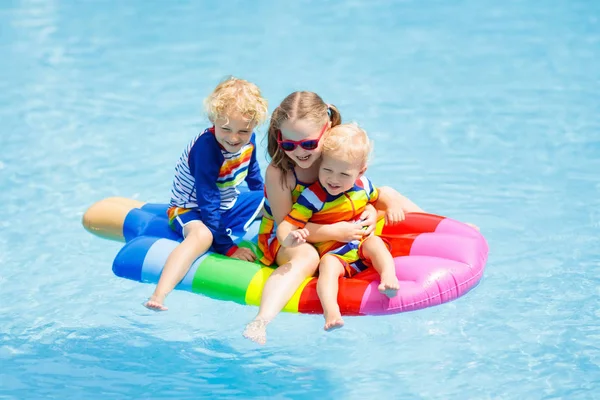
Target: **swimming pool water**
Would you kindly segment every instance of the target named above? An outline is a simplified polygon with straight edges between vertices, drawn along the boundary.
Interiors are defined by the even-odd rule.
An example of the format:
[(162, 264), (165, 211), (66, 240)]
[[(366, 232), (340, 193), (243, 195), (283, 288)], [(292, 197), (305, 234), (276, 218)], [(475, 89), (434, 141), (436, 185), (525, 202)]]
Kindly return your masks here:
[[(305, 398), (324, 395), (337, 398), (484, 399), (600, 399), (600, 67), (600, 2), (555, 0), (543, 4), (518, 0), (400, 1), (197, 2), (9, 0), (0, 4), (0, 264), (0, 398)], [(270, 102), (270, 111), (292, 90), (312, 90), (339, 107), (345, 120), (357, 120), (375, 140), (375, 152), (368, 173), (377, 184), (394, 186), (428, 211), (479, 224), (490, 245), (489, 263), (480, 286), (458, 301), (421, 311), (385, 317), (348, 317), (344, 329), (326, 335), (321, 316), (282, 314), (273, 322), (266, 347), (255, 346), (241, 338), (241, 330), (257, 309), (177, 291), (168, 298), (169, 312), (156, 314), (140, 306), (153, 287), (114, 277), (110, 265), (121, 244), (95, 238), (81, 228), (80, 218), (90, 204), (105, 197), (120, 196), (155, 202), (167, 202), (175, 161), (190, 138), (207, 125), (201, 113), (202, 100), (222, 77), (231, 74), (256, 82)], [(259, 162), (266, 167), (263, 143)]]

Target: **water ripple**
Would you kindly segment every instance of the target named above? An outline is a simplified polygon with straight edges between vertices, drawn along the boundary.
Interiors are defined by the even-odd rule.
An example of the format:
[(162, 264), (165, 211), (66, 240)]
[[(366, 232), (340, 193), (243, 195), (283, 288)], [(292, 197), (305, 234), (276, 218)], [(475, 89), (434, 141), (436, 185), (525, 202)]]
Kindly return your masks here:
[[(150, 2), (145, 6), (109, 0), (67, 3), (50, 0), (22, 0), (0, 4), (3, 25), (0, 44), (3, 78), (0, 82), (0, 229), (0, 397), (146, 398), (253, 397), (297, 398), (318, 397), (480, 398), (485, 399), (540, 398), (589, 399), (599, 391), (600, 358), (597, 298), (600, 294), (600, 169), (599, 58), (600, 29), (596, 2), (559, 1), (551, 7), (537, 7), (515, 0), (499, 3), (464, 0), (455, 3), (433, 0), (425, 7), (414, 1), (255, 3)], [(357, 120), (375, 139), (375, 153), (367, 174), (378, 184), (394, 186), (429, 211), (478, 224), (488, 240), (491, 254), (484, 278), (476, 289), (453, 303), (413, 313), (382, 317), (348, 317), (345, 328), (331, 335), (322, 332), (322, 316), (283, 314), (271, 326), (268, 346), (260, 349), (241, 339), (241, 330), (257, 310), (178, 291), (169, 297), (170, 312), (157, 315), (140, 306), (153, 287), (115, 278), (110, 266), (121, 245), (92, 237), (81, 228), (80, 217), (90, 204), (109, 195), (167, 202), (174, 165), (183, 145), (208, 123), (201, 111), (202, 100), (219, 79), (232, 73), (259, 83), (272, 108), (292, 90), (314, 90), (341, 109), (345, 120)]]

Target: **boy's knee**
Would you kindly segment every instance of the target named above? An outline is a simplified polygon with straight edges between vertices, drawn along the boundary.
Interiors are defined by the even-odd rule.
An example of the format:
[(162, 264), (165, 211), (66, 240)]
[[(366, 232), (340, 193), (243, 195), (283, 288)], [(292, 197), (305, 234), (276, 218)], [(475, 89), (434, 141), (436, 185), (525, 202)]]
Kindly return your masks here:
[(213, 239), (213, 236), (211, 232), (206, 226), (205, 224), (200, 221), (193, 221), (185, 226), (185, 239), (187, 239), (204, 243), (212, 243)]

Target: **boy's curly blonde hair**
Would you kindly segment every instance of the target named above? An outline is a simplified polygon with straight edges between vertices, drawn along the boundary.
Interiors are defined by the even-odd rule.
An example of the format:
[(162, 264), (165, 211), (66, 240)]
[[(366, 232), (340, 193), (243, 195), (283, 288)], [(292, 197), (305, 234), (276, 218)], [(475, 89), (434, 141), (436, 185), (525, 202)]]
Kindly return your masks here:
[(367, 133), (354, 122), (335, 126), (329, 130), (323, 141), (322, 152), (323, 156), (329, 156), (359, 163), (361, 168), (366, 168), (373, 147), (373, 143), (368, 137)]
[(263, 124), (267, 117), (268, 104), (266, 99), (262, 97), (260, 90), (255, 84), (232, 76), (227, 78), (218, 84), (214, 90), (204, 101), (205, 110), (210, 121), (213, 123), (220, 118), (227, 119), (230, 114), (234, 112), (239, 112), (249, 123), (253, 122), (257, 125)]

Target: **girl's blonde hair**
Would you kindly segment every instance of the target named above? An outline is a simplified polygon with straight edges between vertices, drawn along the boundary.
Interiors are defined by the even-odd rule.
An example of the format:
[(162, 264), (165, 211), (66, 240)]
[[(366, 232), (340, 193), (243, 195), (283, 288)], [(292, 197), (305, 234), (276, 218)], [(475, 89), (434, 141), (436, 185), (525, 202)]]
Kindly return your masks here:
[(250, 123), (254, 122), (257, 126), (265, 121), (267, 116), (268, 104), (266, 99), (262, 97), (260, 90), (256, 85), (245, 80), (234, 77), (228, 77), (217, 85), (213, 91), (204, 101), (205, 110), (210, 121), (214, 124), (216, 120), (221, 118), (226, 119), (234, 112), (238, 112)]
[(329, 130), (323, 141), (322, 154), (325, 156), (330, 156), (353, 162), (359, 163), (361, 169), (366, 167), (373, 148), (373, 143), (368, 137), (367, 133), (354, 122), (339, 125)]
[[(290, 171), (294, 168), (295, 164), (278, 145), (277, 140), (281, 124), (285, 121), (307, 120), (317, 126), (323, 126), (329, 119), (332, 127), (339, 125), (342, 120), (339, 110), (333, 105), (325, 103), (321, 97), (314, 92), (302, 91), (297, 91), (288, 95), (272, 113), (267, 135), (268, 141), (267, 148), (271, 161), (272, 165), (286, 172)], [(285, 174), (282, 174), (283, 180), (285, 180)]]

